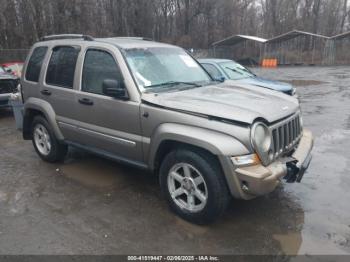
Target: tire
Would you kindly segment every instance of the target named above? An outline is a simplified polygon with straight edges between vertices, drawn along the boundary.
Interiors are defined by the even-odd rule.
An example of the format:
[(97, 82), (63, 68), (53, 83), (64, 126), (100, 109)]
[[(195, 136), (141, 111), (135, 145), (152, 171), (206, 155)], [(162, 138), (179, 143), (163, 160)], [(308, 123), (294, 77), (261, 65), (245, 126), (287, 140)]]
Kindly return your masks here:
[[(59, 142), (56, 137), (51, 127), (45, 118), (41, 116), (36, 116), (33, 121), (31, 126), (32, 142), (35, 149), (37, 153), (41, 159), (47, 162), (54, 163), (58, 162), (63, 161), (67, 153), (68, 146)], [(47, 141), (50, 146), (48, 147)]]
[[(160, 168), (160, 183), (162, 191), (171, 209), (180, 217), (192, 223), (202, 225), (212, 223), (222, 215), (226, 209), (231, 199), (225, 179), (217, 159), (210, 154), (200, 150), (189, 148), (178, 149), (169, 153), (164, 159)], [(188, 179), (188, 170), (186, 175), (186, 170), (190, 169), (190, 179)], [(200, 183), (201, 179), (205, 182)], [(198, 178), (200, 175), (202, 179)], [(200, 184), (197, 184), (198, 180)]]

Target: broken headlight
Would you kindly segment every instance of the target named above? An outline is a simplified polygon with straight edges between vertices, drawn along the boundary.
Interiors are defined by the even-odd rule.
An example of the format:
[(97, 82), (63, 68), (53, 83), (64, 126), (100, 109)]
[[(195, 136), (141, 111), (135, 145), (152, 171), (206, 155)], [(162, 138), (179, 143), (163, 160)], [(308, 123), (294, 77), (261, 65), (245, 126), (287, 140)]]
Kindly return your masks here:
[(251, 130), (251, 141), (252, 145), (259, 157), (263, 164), (267, 165), (271, 162), (273, 158), (272, 143), (272, 136), (270, 130), (265, 124), (261, 122), (256, 122), (253, 126)]

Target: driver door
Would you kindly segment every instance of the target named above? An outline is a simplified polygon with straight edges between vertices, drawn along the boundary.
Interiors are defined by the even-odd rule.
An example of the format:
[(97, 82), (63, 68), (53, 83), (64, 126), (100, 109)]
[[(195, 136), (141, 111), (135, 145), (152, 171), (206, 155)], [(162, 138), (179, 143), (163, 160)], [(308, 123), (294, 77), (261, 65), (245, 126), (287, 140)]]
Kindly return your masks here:
[(125, 99), (122, 100), (111, 97), (104, 94), (102, 86), (105, 80), (111, 80), (118, 81), (121, 87), (125, 88), (122, 74), (116, 59), (110, 51), (95, 48), (91, 48), (86, 51), (84, 59), (81, 80), (81, 89), (78, 93), (76, 103), (80, 121), (78, 128), (80, 136), (76, 140), (81, 144), (93, 148), (103, 154), (110, 154), (124, 160), (138, 162), (142, 162), (142, 140), (139, 113), (140, 108), (139, 103)]

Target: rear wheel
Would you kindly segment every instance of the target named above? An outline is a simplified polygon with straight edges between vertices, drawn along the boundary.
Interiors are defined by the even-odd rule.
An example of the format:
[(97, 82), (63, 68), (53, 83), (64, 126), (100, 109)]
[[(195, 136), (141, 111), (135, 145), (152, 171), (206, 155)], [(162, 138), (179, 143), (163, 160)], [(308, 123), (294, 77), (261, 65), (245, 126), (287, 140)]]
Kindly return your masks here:
[(32, 142), (36, 151), (41, 158), (45, 161), (50, 162), (57, 162), (63, 160), (67, 152), (67, 146), (59, 142), (55, 136), (52, 129), (45, 118), (41, 116), (36, 116), (32, 123)]
[(223, 175), (217, 159), (208, 153), (200, 150), (178, 149), (168, 154), (162, 162), (160, 170), (160, 181), (163, 192), (172, 210), (181, 217), (193, 223), (200, 224), (206, 224), (215, 221), (225, 210), (230, 200), (229, 192)]

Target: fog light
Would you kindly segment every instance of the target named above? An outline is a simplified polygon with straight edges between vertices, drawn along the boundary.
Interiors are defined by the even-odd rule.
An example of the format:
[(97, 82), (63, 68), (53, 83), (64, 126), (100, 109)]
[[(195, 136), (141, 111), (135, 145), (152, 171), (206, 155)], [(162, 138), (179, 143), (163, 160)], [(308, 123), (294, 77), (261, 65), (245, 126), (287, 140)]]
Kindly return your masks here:
[(260, 163), (259, 156), (258, 158), (257, 154), (253, 154), (249, 155), (239, 156), (233, 157), (231, 158), (234, 165), (237, 166), (254, 165), (258, 164)]

